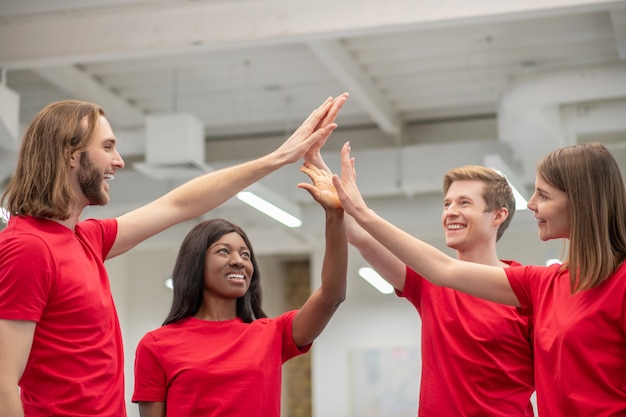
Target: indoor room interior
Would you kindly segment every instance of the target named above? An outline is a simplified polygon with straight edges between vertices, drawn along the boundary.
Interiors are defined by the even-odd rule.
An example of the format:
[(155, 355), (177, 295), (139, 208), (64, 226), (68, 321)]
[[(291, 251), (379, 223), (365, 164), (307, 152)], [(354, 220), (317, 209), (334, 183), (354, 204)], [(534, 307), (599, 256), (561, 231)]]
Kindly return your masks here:
[[(626, 1), (574, 0), (447, 1), (267, 0), (1, 0), (0, 5), (0, 189), (5, 187), (12, 174), (22, 133), (35, 114), (52, 101), (73, 98), (102, 104), (116, 135), (125, 166), (110, 184), (111, 203), (103, 207), (90, 207), (84, 215), (97, 218), (114, 217), (150, 201), (194, 176), (261, 156), (277, 148), (324, 99), (349, 91), (350, 97), (338, 117), (338, 127), (321, 152), (332, 171), (339, 172), (339, 148), (349, 140), (355, 157), (358, 185), (369, 206), (393, 224), (447, 252), (441, 227), (442, 177), (448, 169), (468, 164), (486, 165), (502, 172), (526, 200), (533, 193), (536, 164), (542, 156), (558, 147), (596, 141), (604, 143), (626, 173)], [(318, 286), (324, 247), (324, 211), (297, 183), (309, 181), (297, 162), (275, 172), (248, 189), (301, 220), (300, 226), (286, 226), (235, 197), (199, 219), (175, 226), (106, 263), (124, 337), (128, 415), (138, 417), (137, 406), (131, 403), (134, 351), (141, 336), (160, 326), (170, 308), (171, 290), (165, 285), (184, 235), (200, 220), (219, 216), (240, 225), (249, 236), (261, 265), (265, 311), (273, 316), (301, 305), (300, 299)], [(368, 264), (350, 247), (347, 298), (308, 354), (284, 367), (283, 410), (284, 417), (403, 417), (416, 415), (420, 365), (420, 319), (412, 304), (389, 293), (382, 293), (358, 274)], [(540, 242), (534, 217), (521, 200), (517, 213), (498, 245), (500, 258), (541, 265), (562, 257), (565, 241)]]

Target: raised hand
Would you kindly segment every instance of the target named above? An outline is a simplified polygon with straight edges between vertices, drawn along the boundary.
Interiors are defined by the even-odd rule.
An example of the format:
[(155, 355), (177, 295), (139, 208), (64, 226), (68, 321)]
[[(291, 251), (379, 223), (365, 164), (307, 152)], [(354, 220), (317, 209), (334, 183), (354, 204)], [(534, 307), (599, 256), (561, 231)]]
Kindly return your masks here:
[(289, 163), (294, 162), (303, 157), (305, 153), (309, 152), (311, 148), (320, 149), (337, 126), (334, 122), (340, 110), (347, 99), (349, 93), (344, 93), (334, 99), (330, 97), (323, 102), (322, 105), (313, 111), (308, 117), (280, 147), (274, 152), (281, 159)]
[(346, 213), (358, 220), (358, 215), (368, 209), (368, 208), (356, 184), (356, 172), (354, 162), (354, 158), (351, 158), (350, 153), (351, 150), (349, 141), (343, 145), (341, 152), (341, 177), (334, 175), (332, 176), (333, 184), (340, 202)]
[[(324, 138), (314, 143), (304, 155), (304, 162), (307, 162), (313, 165), (319, 169), (323, 169), (330, 173), (331, 171), (323, 160), (321, 156), (320, 150), (324, 145), (330, 134)], [(333, 100), (335, 103), (320, 123), (320, 126), (325, 126), (334, 122), (337, 116), (339, 111), (349, 96), (348, 93), (344, 93)]]
[(299, 169), (310, 177), (313, 183), (299, 183), (297, 187), (307, 190), (316, 201), (326, 209), (341, 209), (342, 207), (340, 202), (332, 180), (332, 174), (324, 170), (320, 170), (315, 166), (307, 162)]

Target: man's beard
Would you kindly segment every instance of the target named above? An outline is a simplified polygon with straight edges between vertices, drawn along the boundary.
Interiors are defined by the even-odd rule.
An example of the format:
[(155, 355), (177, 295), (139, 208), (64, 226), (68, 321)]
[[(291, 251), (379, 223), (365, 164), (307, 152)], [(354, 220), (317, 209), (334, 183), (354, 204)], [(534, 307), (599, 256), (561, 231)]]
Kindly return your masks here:
[(80, 157), (80, 169), (78, 173), (78, 181), (82, 192), (88, 200), (90, 205), (106, 205), (109, 201), (109, 197), (102, 189), (102, 184), (104, 175), (94, 165), (89, 158), (87, 151), (84, 151)]

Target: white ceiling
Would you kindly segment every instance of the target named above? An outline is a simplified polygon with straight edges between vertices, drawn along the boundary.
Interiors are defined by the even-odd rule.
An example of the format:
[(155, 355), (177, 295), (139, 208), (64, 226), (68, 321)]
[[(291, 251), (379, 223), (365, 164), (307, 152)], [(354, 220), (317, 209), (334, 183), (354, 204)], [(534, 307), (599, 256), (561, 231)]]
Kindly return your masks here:
[[(499, 166), (522, 190), (529, 191), (534, 179), (534, 163), (554, 147), (598, 139), (610, 146), (622, 166), (626, 168), (626, 1), (554, 0), (417, 1), (295, 0), (74, 0), (1, 0), (0, 5), (0, 66), (4, 86), (19, 96), (19, 122), (22, 129), (42, 107), (57, 99), (76, 98), (97, 102), (104, 107), (116, 133), (127, 167), (112, 183), (112, 205), (88, 212), (95, 216), (115, 215), (152, 199), (185, 179), (181, 177), (157, 180), (132, 167), (148, 162), (146, 152), (177, 155), (180, 149), (198, 149), (193, 136), (146, 135), (146, 115), (190, 114), (204, 127), (204, 158), (187, 151), (189, 159), (216, 168), (255, 157), (274, 149), (325, 97), (347, 91), (352, 95), (338, 118), (339, 127), (323, 153), (333, 168), (337, 167), (338, 148), (349, 139), (358, 163), (359, 184), (367, 200), (399, 226), (438, 233), (441, 176), (448, 168), (470, 163)], [(292, 165), (272, 175), (258, 184), (299, 206), (306, 219), (301, 231), (288, 230), (234, 200), (214, 212), (246, 227), (262, 253), (303, 252), (321, 233), (320, 209), (294, 184), (307, 179)], [(18, 139), (0, 129), (0, 178), (11, 176)], [(0, 94), (0, 117), (12, 112)], [(179, 236), (165, 234), (159, 242), (179, 243)], [(185, 154), (175, 163), (187, 163)]]

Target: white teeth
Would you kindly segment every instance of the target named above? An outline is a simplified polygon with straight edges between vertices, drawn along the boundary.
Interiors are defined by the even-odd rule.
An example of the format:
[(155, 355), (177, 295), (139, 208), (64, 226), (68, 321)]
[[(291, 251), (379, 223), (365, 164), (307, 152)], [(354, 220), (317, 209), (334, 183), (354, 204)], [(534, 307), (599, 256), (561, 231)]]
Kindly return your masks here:
[(107, 180), (112, 180), (114, 179), (114, 175), (112, 174), (107, 174), (109, 173), (105, 174), (104, 175), (104, 179)]
[(463, 229), (467, 226), (464, 225), (456, 224), (451, 224), (447, 226), (448, 230), (458, 230)]
[(245, 279), (243, 275), (241, 274), (229, 274), (225, 277), (228, 279), (244, 280)]

